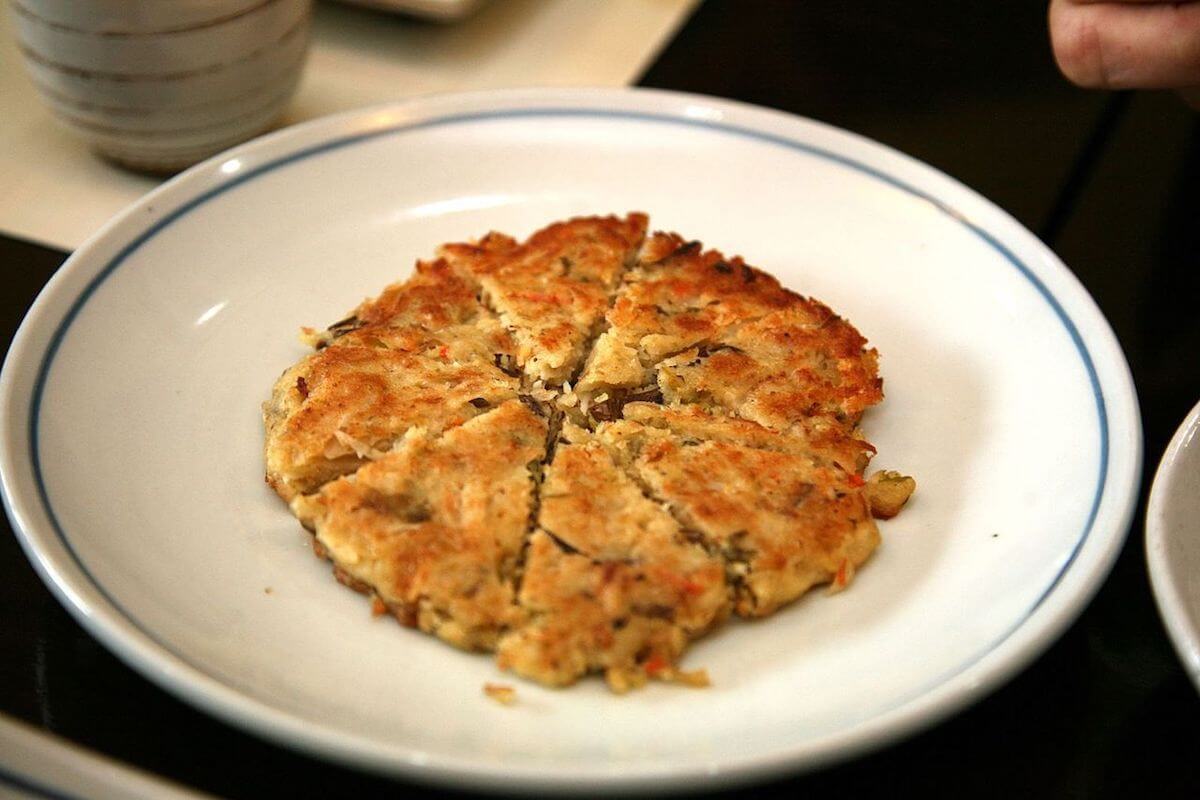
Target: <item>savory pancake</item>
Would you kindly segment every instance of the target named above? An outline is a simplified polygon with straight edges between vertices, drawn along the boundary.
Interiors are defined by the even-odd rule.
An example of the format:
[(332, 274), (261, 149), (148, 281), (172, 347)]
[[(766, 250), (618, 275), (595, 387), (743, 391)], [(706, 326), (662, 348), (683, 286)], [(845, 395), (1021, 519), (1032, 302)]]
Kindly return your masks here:
[(852, 427), (866, 408), (882, 400), (882, 384), (877, 374), (877, 355), (854, 328), (822, 304), (782, 288), (776, 279), (752, 267), (673, 234), (656, 234), (645, 243), (637, 265), (629, 272), (607, 317), (608, 328), (599, 339), (575, 387), (584, 414), (602, 395), (652, 393), (670, 404), (695, 404), (775, 428), (822, 416)]
[(815, 584), (831, 582), (841, 589), (880, 542), (860, 478), (818, 454), (782, 444), (777, 450), (747, 445), (734, 436), (701, 440), (627, 420), (601, 423), (595, 435), (609, 447), (647, 494), (671, 510), (686, 538), (724, 560), (736, 614), (749, 617), (765, 616), (804, 593)]
[(545, 472), (536, 529), (531, 540), (518, 599), (529, 621), (500, 640), (499, 664), (527, 677), (552, 685), (568, 684), (590, 671), (603, 671), (611, 687), (620, 691), (645, 680), (645, 663), (660, 663), (662, 671), (673, 665), (689, 639), (701, 633), (728, 614), (729, 600), (722, 562), (688, 539), (672, 515), (642, 492), (601, 443), (584, 430), (568, 428)]
[[(519, 596), (521, 607), (532, 615), (530, 621), (513, 629), (499, 642), (498, 665), (549, 686), (569, 685), (588, 672), (600, 671), (613, 691), (623, 692), (654, 679), (696, 685), (708, 683), (703, 672), (683, 672), (676, 663), (693, 634), (685, 625), (691, 620), (705, 625), (713, 620), (712, 611), (702, 600), (713, 600), (722, 568), (707, 562), (699, 581), (679, 580), (679, 575), (695, 574), (696, 564), (680, 558), (646, 564), (624, 560), (597, 562), (566, 550), (540, 529), (531, 535), (525, 584)], [(701, 601), (690, 602), (693, 591), (706, 595)], [(727, 602), (722, 591), (719, 598), (722, 605)]]
[(520, 244), (504, 234), (491, 233), (477, 243), (444, 245), (438, 255), (478, 284), (482, 296), (517, 340), (517, 362), (531, 380), (558, 387), (575, 373), (610, 304), (610, 298), (642, 242), (648, 221), (645, 215), (634, 213), (626, 217), (580, 218), (550, 225)]
[(493, 649), (500, 633), (518, 623), (524, 614), (513, 602), (513, 582), (533, 501), (531, 462), (536, 464), (545, 451), (546, 423), (519, 401), (511, 400), (438, 437), (413, 428), (391, 452), (360, 468), (355, 474), (332, 481), (313, 494), (295, 497), (291, 505), (294, 514), (313, 531), (324, 553), (351, 582), (367, 587), (401, 620), (465, 649)]
[(821, 303), (786, 290), (771, 275), (673, 234), (646, 235), (647, 217), (638, 213), (558, 222), (522, 241), (494, 232), (474, 242), (443, 245), (436, 257), (323, 331), (304, 330), (304, 340), (316, 350), (283, 373), (265, 407), (267, 481), (289, 504), (343, 584), (372, 595), (377, 609), (461, 648), (496, 652), (499, 666), (546, 685), (562, 686), (599, 671), (615, 692), (658, 680), (704, 686), (707, 676), (677, 666), (687, 644), (730, 616), (764, 617), (821, 583), (842, 590), (881, 542), (875, 520), (897, 514), (916, 487), (911, 478), (889, 471), (865, 477), (875, 450), (858, 427), (864, 411), (883, 399), (875, 352), (856, 329)]
[(267, 482), (287, 501), (299, 493), (307, 493), (390, 450), (411, 428), (420, 427), (434, 435), (519, 395), (520, 380), (503, 369), (513, 358), (513, 342), (507, 331), (477, 299), (473, 287), (443, 264), (419, 264), (417, 275), (407, 282), (389, 287), (380, 297), (363, 303), (350, 315), (320, 334), (306, 329), (304, 338), (318, 350), (282, 374), (265, 406)]

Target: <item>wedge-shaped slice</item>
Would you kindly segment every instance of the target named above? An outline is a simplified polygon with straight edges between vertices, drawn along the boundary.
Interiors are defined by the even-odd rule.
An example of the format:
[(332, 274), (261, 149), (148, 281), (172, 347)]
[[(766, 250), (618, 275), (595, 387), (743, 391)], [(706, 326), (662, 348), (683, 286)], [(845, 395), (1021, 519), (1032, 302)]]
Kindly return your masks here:
[(415, 352), (440, 344), (449, 344), (464, 337), (476, 344), (486, 345), (479, 351), (509, 352), (514, 345), (492, 313), (480, 303), (474, 282), (457, 273), (444, 261), (417, 262), (415, 274), (405, 281), (388, 286), (378, 297), (364, 301), (346, 317), (320, 332), (305, 329), (306, 339), (318, 349), (331, 345), (370, 344)]
[(530, 621), (501, 640), (498, 651), (500, 664), (526, 677), (553, 685), (567, 685), (590, 671), (603, 671), (610, 686), (619, 692), (645, 682), (646, 678), (675, 679), (682, 676), (674, 664), (688, 641), (727, 616), (729, 603), (723, 564), (683, 536), (676, 521), (660, 505), (645, 498), (636, 484), (615, 464), (605, 448), (577, 429), (572, 436), (577, 442), (559, 446), (542, 485), (539, 531), (533, 536), (527, 553), (519, 600)]
[(308, 493), (392, 449), (408, 430), (418, 426), (432, 433), (457, 425), (517, 396), (518, 381), (490, 364), (477, 361), (457, 362), (451, 359), (384, 348), (346, 345), (325, 348), (284, 373), (264, 409), (267, 432), (266, 459), (268, 483), (287, 501), (299, 493)]
[(623, 407), (624, 418), (651, 427), (664, 429), (682, 438), (684, 442), (718, 441), (744, 445), (754, 448), (772, 450), (801, 455), (810, 455), (835, 462), (848, 473), (862, 476), (876, 449), (855, 430), (848, 433), (845, 427), (822, 417), (806, 418), (782, 430), (769, 429), (757, 423), (711, 412), (695, 406), (670, 407), (652, 403), (634, 402)]
[(607, 315), (608, 329), (600, 336), (582, 374), (577, 388), (583, 394), (604, 392), (614, 388), (634, 389), (654, 382), (654, 367), (661, 359), (714, 340), (730, 326), (787, 306), (796, 297), (782, 288), (774, 278), (747, 267), (739, 258), (727, 260), (717, 251), (704, 251), (699, 242), (686, 242), (676, 234), (657, 233), (647, 239)]
[(819, 414), (853, 426), (864, 409), (882, 399), (875, 355), (855, 329), (820, 303), (788, 291), (767, 274), (672, 234), (657, 234), (648, 239), (607, 317), (608, 328), (599, 338), (575, 388), (580, 408), (605, 408), (604, 401), (612, 396), (637, 396), (655, 388), (667, 403), (692, 403), (733, 413), (771, 427), (785, 427)]
[(470, 285), (443, 266), (423, 266), (424, 270), (405, 283), (390, 287), (378, 298), (360, 305), (352, 315), (321, 333), (310, 332), (310, 340), (319, 350), (282, 374), (265, 406), (267, 482), (287, 501), (298, 493), (308, 493), (388, 450), (414, 425), (433, 433), (462, 422), (516, 396), (519, 380), (502, 369), (512, 357), (513, 343), (493, 315), (478, 302)]
[(657, 382), (667, 402), (684, 402), (719, 407), (770, 427), (783, 427), (813, 416), (827, 416), (850, 425), (856, 424), (864, 410), (882, 400), (882, 383), (877, 374), (877, 355), (854, 328), (817, 301), (798, 299), (791, 307), (723, 331), (711, 344), (688, 350), (659, 364)]
[(329, 483), (316, 494), (293, 499), (292, 512), (309, 528), (345, 582), (374, 593), (399, 619), (465, 649), (493, 650), (501, 632), (520, 621), (522, 612), (514, 603), (512, 583), (533, 503), (531, 468), (544, 454), (546, 424), (519, 401), (511, 401), (436, 438), (420, 431), (411, 431), (394, 451), (361, 468), (353, 475)]
[(661, 429), (624, 420), (601, 425), (597, 434), (652, 495), (666, 503), (687, 534), (724, 559), (735, 594), (735, 613), (747, 617), (765, 616), (820, 583), (830, 582), (842, 589), (879, 543), (879, 536), (862, 490), (862, 478), (817, 455), (761, 449), (721, 438), (702, 442)]
[(438, 255), (448, 264), (477, 282), (485, 298), (514, 336), (518, 346), (517, 360), (530, 380), (558, 386), (575, 374), (602, 322), (611, 297), (643, 239), (647, 222), (645, 215), (633, 213), (622, 219), (613, 216), (578, 218), (551, 225), (520, 243), (505, 235), (493, 233), (476, 243), (444, 245)]

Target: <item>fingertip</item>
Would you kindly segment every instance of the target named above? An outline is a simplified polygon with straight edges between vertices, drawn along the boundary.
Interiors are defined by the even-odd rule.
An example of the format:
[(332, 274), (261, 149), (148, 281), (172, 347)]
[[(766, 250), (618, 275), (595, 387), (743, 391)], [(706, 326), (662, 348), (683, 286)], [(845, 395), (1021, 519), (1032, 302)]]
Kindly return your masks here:
[(1053, 52), (1060, 69), (1069, 80), (1083, 87), (1115, 89), (1136, 88), (1173, 88), (1193, 86), (1200, 82), (1200, 2), (1117, 2), (1080, 4), (1078, 0), (1056, 0), (1050, 5), (1049, 20)]
[(1091, 16), (1071, 4), (1054, 0), (1049, 7), (1049, 29), (1053, 55), (1062, 74), (1073, 83), (1084, 88), (1110, 88), (1104, 68), (1101, 38)]

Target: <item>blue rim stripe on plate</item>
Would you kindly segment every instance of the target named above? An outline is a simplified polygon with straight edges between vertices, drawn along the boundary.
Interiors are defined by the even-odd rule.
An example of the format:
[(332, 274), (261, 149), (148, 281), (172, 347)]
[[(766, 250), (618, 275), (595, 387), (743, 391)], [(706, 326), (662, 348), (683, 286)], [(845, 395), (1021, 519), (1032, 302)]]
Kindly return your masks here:
[[(937, 679), (936, 686), (974, 665), (1016, 632), (1055, 590), (1076, 559), (1091, 532), (1106, 488), (1110, 439), (1106, 404), (1091, 354), (1072, 319), (1039, 277), (993, 234), (941, 200), (895, 176), (847, 156), (788, 137), (727, 123), (676, 116), (670, 114), (599, 108), (546, 107), (509, 109), (448, 115), (352, 135), (306, 148), (261, 165), (206, 191), (167, 214), (121, 249), (84, 288), (57, 328), (44, 354), (34, 386), (29, 421), (30, 457), (39, 496), (57, 536), (82, 574), (111, 606), (148, 639), (192, 669), (221, 684), (226, 683), (161, 640), (117, 601), (89, 571), (56, 517), (43, 479), (38, 443), (38, 424), (44, 390), (53, 361), (73, 321), (93, 294), (128, 257), (172, 223), (216, 197), (258, 177), (294, 163), (368, 141), (417, 130), (474, 122), (532, 118), (591, 118), (625, 120), (698, 128), (774, 145), (834, 163), (887, 184), (940, 210), (1005, 258), (1043, 297), (1065, 328), (1084, 365), (1094, 397), (1099, 424), (1100, 448), (1097, 487), (1081, 536), (1053, 580), (1023, 617), (986, 649), (954, 671)], [(931, 686), (900, 702), (901, 707), (929, 690)]]

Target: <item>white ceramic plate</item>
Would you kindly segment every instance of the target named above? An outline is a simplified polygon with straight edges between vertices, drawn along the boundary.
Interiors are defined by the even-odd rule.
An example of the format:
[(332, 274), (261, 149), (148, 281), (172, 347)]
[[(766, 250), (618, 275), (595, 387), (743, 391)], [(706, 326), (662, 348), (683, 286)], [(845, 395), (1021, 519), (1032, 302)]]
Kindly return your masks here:
[(200, 794), (81, 747), (4, 715), (0, 715), (0, 800), (15, 798), (22, 800), (63, 800), (67, 798), (86, 798), (90, 800), (204, 800), (212, 796)]
[(1200, 689), (1200, 404), (1196, 405), (1178, 429), (1166, 450), (1155, 476), (1147, 509), (1146, 542), (1148, 565), (1153, 591), (1168, 632), (1192, 682)]
[[(1141, 436), (1136, 397), (1119, 345), (1089, 296), (1050, 251), (1007, 215), (948, 176), (858, 136), (786, 114), (709, 98), (657, 92), (548, 90), (443, 96), (321, 120), (262, 138), (190, 170), (127, 210), (77, 251), (41, 294), (12, 346), (2, 377), (3, 489), (27, 553), (52, 589), (91, 632), (152, 680), (231, 722), (308, 751), (382, 771), (455, 784), (516, 790), (712, 786), (805, 768), (873, 748), (944, 717), (990, 691), (1044, 650), (1084, 606), (1106, 574), (1129, 526), (1140, 468)], [(500, 679), (489, 657), (461, 654), (428, 637), (370, 617), (364, 599), (336, 585), (292, 517), (262, 483), (260, 404), (280, 370), (301, 356), (296, 327), (329, 322), (446, 242), (498, 229), (520, 235), (568, 214), (648, 210), (656, 227), (681, 231), (761, 266), (848, 316), (880, 350), (888, 399), (865, 420), (881, 466), (917, 475), (920, 491), (905, 514), (883, 526), (884, 544), (845, 594), (814, 594), (761, 624), (732, 624), (693, 647), (686, 664), (707, 667), (716, 685), (704, 692), (657, 685), (623, 698), (593, 680), (563, 692), (521, 683), (516, 707), (502, 707), (481, 695), (481, 684)]]

